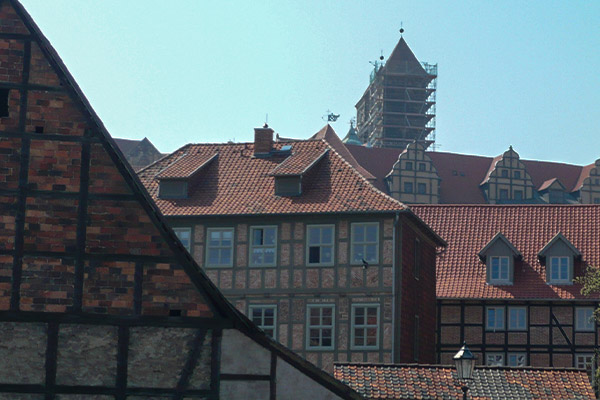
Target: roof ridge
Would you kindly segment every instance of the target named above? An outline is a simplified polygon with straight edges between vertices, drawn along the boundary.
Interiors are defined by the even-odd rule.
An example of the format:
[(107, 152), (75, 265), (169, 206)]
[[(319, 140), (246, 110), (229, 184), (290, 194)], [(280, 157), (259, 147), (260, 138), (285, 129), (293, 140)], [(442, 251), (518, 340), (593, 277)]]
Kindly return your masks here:
[(578, 207), (576, 208), (588, 207), (592, 208), (596, 207), (600, 207), (600, 205), (596, 204), (462, 204), (411, 204), (410, 208), (415, 207), (426, 207), (431, 208), (454, 207), (452, 208), (460, 207), (477, 208), (475, 207), (484, 208), (517, 208), (526, 207), (531, 208), (535, 207), (540, 208), (571, 208)]
[[(430, 364), (408, 363), (385, 363), (363, 362), (334, 362), (334, 366), (359, 366), (366, 367), (370, 366), (375, 367), (391, 367), (404, 368), (408, 367), (413, 368), (426, 368), (447, 369), (449, 368), (455, 370), (456, 366), (448, 364)], [(496, 366), (476, 365), (475, 368), (482, 370), (535, 370), (561, 371), (576, 372), (586, 372), (586, 368), (568, 367), (546, 367), (524, 366), (517, 367), (513, 366)]]
[(403, 211), (409, 209), (409, 207), (400, 201), (393, 198), (377, 188), (368, 180), (353, 166), (342, 156), (336, 151), (334, 147), (329, 144), (325, 139), (320, 139), (320, 141), (324, 142), (326, 146), (332, 150), (332, 152), (338, 156), (353, 172), (357, 176), (376, 193), (388, 199), (401, 206)]

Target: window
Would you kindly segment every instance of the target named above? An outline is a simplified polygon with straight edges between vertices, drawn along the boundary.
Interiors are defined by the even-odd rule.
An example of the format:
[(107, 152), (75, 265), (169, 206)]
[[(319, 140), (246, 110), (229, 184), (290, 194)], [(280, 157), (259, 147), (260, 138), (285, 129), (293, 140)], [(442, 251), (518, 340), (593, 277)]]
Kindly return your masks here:
[(517, 170), (518, 171), (514, 171), (514, 178), (517, 179), (521, 179), (521, 172)]
[(515, 190), (514, 193), (514, 199), (517, 200), (523, 200), (523, 191), (521, 190)]
[(187, 198), (188, 194), (188, 189), (187, 182), (183, 181), (177, 181), (173, 180), (169, 181), (165, 180), (161, 180), (159, 184), (159, 198), (168, 199), (172, 199)]
[(173, 230), (175, 234), (178, 238), (182, 244), (190, 253), (191, 249), (191, 228), (189, 227), (182, 227), (180, 228), (173, 228)]
[(594, 204), (600, 204), (600, 197), (596, 198), (594, 198)]
[(486, 330), (490, 330), (495, 331), (500, 330), (504, 330), (504, 307), (488, 307), (486, 312), (487, 316), (486, 326)]
[(352, 316), (351, 349), (377, 349), (379, 341), (379, 305), (361, 305), (352, 305)]
[(333, 349), (334, 345), (334, 305), (307, 305), (307, 316), (308, 320), (307, 329), (307, 349), (322, 349), (324, 350)]
[(499, 192), (499, 196), (500, 200), (508, 200), (509, 197), (508, 194), (509, 193), (507, 189), (500, 189)]
[(576, 354), (575, 365), (576, 368), (585, 369), (591, 377), (593, 377), (594, 365), (594, 354)]
[(576, 307), (576, 331), (595, 331), (594, 309), (593, 307)]
[(486, 366), (504, 366), (504, 353), (486, 353)]
[(418, 362), (419, 360), (419, 346), (420, 324), (420, 320), (418, 315), (415, 315), (414, 322), (414, 339), (413, 350), (414, 360)]
[(413, 183), (411, 182), (404, 182), (404, 192), (407, 193), (413, 193)]
[(504, 169), (503, 169), (499, 172), (501, 172), (501, 177), (506, 178), (508, 178), (508, 170)]
[(419, 279), (420, 278), (421, 258), (422, 258), (421, 245), (419, 239), (415, 239), (414, 246), (414, 265), (413, 272), (415, 279)]
[(250, 319), (251, 319), (253, 323), (263, 330), (267, 335), (276, 340), (276, 321), (277, 307), (274, 305), (250, 305), (249, 308)]
[(405, 165), (405, 169), (411, 171), (409, 170), (413, 170), (413, 163), (411, 162), (406, 162)]
[(490, 259), (490, 283), (510, 283), (509, 262), (509, 258), (505, 256), (491, 256)]
[(426, 194), (427, 190), (426, 189), (426, 184), (424, 183), (418, 183), (417, 186), (417, 190), (418, 194)]
[(309, 265), (334, 265), (334, 225), (307, 225), (307, 259)]
[(419, 171), (426, 171), (426, 164), (424, 163), (419, 163)]
[(512, 352), (514, 353), (508, 352), (507, 357), (508, 366), (515, 367), (522, 367), (527, 366), (527, 357), (526, 353), (520, 352)]
[(207, 251), (206, 262), (207, 266), (226, 266), (230, 267), (233, 266), (233, 236), (234, 228), (208, 228), (207, 234), (208, 238), (207, 245)]
[(550, 271), (549, 275), (550, 279), (550, 283), (571, 283), (569, 271), (570, 268), (569, 257), (550, 257), (550, 261), (549, 263), (550, 267)]
[(1, 90), (0, 88), (0, 117), (8, 117), (9, 115), (9, 89), (2, 88)]
[(251, 242), (250, 245), (250, 266), (275, 266), (276, 262), (277, 238), (277, 226), (265, 226), (263, 227), (252, 227), (250, 231)]
[(379, 241), (379, 223), (352, 223), (352, 241), (351, 245), (352, 249), (352, 264), (361, 264), (363, 260), (369, 263), (378, 263)]
[(527, 330), (527, 322), (526, 307), (508, 307), (508, 330)]
[(282, 196), (299, 196), (301, 193), (301, 178), (298, 176), (294, 176), (290, 177), (275, 177), (275, 195)]

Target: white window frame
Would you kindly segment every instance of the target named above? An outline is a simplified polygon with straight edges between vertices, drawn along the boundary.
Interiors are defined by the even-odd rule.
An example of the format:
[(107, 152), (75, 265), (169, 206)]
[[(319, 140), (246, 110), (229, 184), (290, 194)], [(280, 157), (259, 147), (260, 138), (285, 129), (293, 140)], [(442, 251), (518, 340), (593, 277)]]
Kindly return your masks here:
[(594, 312), (594, 307), (576, 307), (575, 312), (575, 331), (580, 332), (594, 332), (596, 329), (596, 322), (593, 318)]
[[(519, 306), (510, 306), (507, 311), (508, 331), (526, 331), (528, 322), (527, 319), (527, 308)], [(513, 324), (513, 320), (512, 315), (513, 312), (519, 312), (519, 311), (523, 313), (524, 317), (524, 321), (523, 325), (520, 325), (518, 320), (515, 320), (516, 324)]]
[[(353, 350), (374, 350), (379, 349), (380, 321), (380, 305), (375, 303), (359, 303), (357, 304), (352, 304), (351, 321), (351, 344), (350, 348)], [(376, 328), (376, 345), (366, 345), (367, 337), (367, 330)], [(375, 324), (368, 323), (366, 316), (369, 308), (376, 308), (376, 316), (377, 320)], [(362, 329), (363, 333), (363, 345), (355, 345), (355, 329)], [(356, 324), (356, 310), (360, 308), (364, 309), (363, 310), (364, 323), (360, 324)]]
[[(261, 329), (269, 336), (275, 340), (277, 340), (277, 305), (269, 304), (250, 304), (249, 307), (248, 318), (257, 326)], [(265, 310), (269, 309), (273, 311), (273, 325), (265, 325)], [(261, 310), (260, 323), (255, 322), (253, 312), (253, 311), (257, 310)], [(265, 330), (272, 330), (274, 335), (271, 335)]]
[(584, 369), (590, 374), (591, 378), (595, 377), (595, 353), (575, 353), (575, 367), (580, 369)]
[[(336, 334), (335, 327), (335, 304), (307, 304), (306, 321), (306, 350), (333, 350), (335, 346), (335, 338)], [(323, 330), (330, 329), (331, 331), (331, 346), (326, 346), (322, 345), (323, 337)], [(331, 324), (323, 324), (323, 309), (326, 308), (331, 309)], [(319, 345), (311, 345), (311, 329), (315, 329), (319, 331)], [(311, 309), (319, 310), (319, 324), (315, 325), (311, 325)]]
[[(333, 266), (335, 263), (335, 224), (313, 224), (311, 225), (307, 225), (306, 232), (306, 264), (312, 266)], [(319, 247), (320, 260), (321, 258), (321, 248), (331, 247), (331, 262), (324, 262), (310, 263), (310, 247)], [(310, 229), (318, 229), (319, 233), (319, 238), (320, 242), (317, 244), (310, 244)], [(331, 240), (332, 240), (330, 244), (321, 242), (323, 237), (322, 230), (326, 228), (331, 228)]]
[[(490, 256), (489, 258), (490, 280), (490, 284), (508, 284), (512, 283), (511, 279), (510, 268), (511, 270), (510, 258), (507, 256)], [(504, 260), (506, 263), (506, 279), (502, 279), (502, 264)], [(494, 278), (494, 261), (497, 260), (498, 264), (498, 278)]]
[[(264, 225), (258, 226), (251, 226), (249, 233), (249, 265), (252, 267), (273, 267), (277, 265), (278, 241), (278, 230), (276, 225)], [(274, 244), (266, 244), (258, 245), (254, 244), (254, 231), (262, 229), (274, 229)], [(264, 256), (264, 250), (269, 249), (273, 249), (274, 256), (273, 258), (273, 262), (269, 263), (261, 262), (263, 263), (258, 263), (254, 262), (253, 254), (254, 249), (263, 249), (263, 258)]]
[[(191, 227), (175, 227), (174, 226), (173, 231), (184, 247), (188, 252), (191, 252), (192, 240), (192, 231)], [(181, 238), (181, 234), (188, 234), (189, 236), (187, 243)]]
[(505, 366), (506, 364), (506, 357), (504, 353), (502, 352), (486, 352), (485, 365), (488, 366)]
[[(356, 265), (362, 265), (362, 259), (356, 260), (355, 257), (355, 251), (358, 246), (363, 246), (363, 253), (366, 257), (365, 247), (371, 245), (375, 245), (375, 260), (364, 259), (370, 264), (379, 264), (379, 258), (380, 236), (379, 222), (359, 222), (351, 224), (351, 264)], [(362, 225), (363, 227), (374, 226), (376, 227), (377, 236), (375, 242), (366, 240), (366, 236), (364, 241), (357, 241), (355, 237), (355, 227)]]
[[(572, 264), (571, 259), (573, 257), (565, 256), (555, 256), (553, 257), (548, 257), (547, 266), (549, 269), (548, 277), (549, 283), (554, 284), (572, 284), (571, 269)], [(554, 261), (558, 259), (558, 278), (553, 278), (553, 273), (555, 270)], [(561, 268), (563, 267), (562, 263), (566, 260), (566, 278), (561, 277)]]
[[(506, 311), (504, 306), (487, 306), (486, 309), (486, 331), (501, 331), (505, 330)], [(494, 326), (490, 325), (490, 311), (494, 310)], [(498, 311), (502, 311), (502, 319), (499, 325), (497, 321), (497, 317)]]
[[(214, 228), (207, 228), (206, 242), (206, 246), (205, 265), (208, 267), (233, 267), (233, 249), (235, 245), (235, 231), (233, 227), (216, 227)], [(210, 253), (210, 249), (226, 249), (228, 246), (216, 246), (212, 247), (210, 244), (210, 237), (212, 232), (225, 232), (230, 231), (232, 235), (231, 242), (231, 246), (229, 247), (230, 255), (230, 263), (226, 264), (211, 264), (209, 257)]]
[[(525, 352), (508, 352), (507, 354), (506, 361), (506, 365), (512, 367), (524, 367), (528, 365), (527, 360), (527, 353)], [(519, 357), (523, 357), (523, 364), (519, 366), (518, 359)], [(515, 363), (511, 363), (511, 358), (515, 358)]]

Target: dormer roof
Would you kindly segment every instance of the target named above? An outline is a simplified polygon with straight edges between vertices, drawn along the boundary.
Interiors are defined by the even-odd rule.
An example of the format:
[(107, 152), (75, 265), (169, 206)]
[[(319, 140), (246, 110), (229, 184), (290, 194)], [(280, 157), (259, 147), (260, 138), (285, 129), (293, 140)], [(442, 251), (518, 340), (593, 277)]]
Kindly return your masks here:
[(559, 190), (566, 191), (566, 190), (565, 186), (561, 183), (559, 179), (555, 177), (547, 180), (543, 182), (541, 186), (538, 189), (539, 192), (550, 189), (555, 190)]
[(499, 231), (478, 253), (479, 258), (483, 261), (485, 261), (487, 254), (489, 250), (496, 242), (501, 241), (509, 248), (513, 255), (513, 257), (519, 258), (523, 256), (516, 247)]
[(302, 176), (305, 174), (323, 158), (328, 152), (330, 148), (325, 148), (320, 153), (316, 152), (294, 152), (270, 172), (268, 175), (277, 177), (288, 176)]
[(538, 258), (542, 264), (545, 264), (545, 258), (548, 251), (553, 247), (554, 247), (557, 242), (561, 242), (571, 251), (573, 256), (577, 257), (581, 257), (581, 252), (560, 232), (559, 232), (540, 250), (538, 254)]
[(206, 154), (190, 154), (186, 153), (166, 168), (157, 174), (156, 178), (159, 180), (186, 180), (191, 178), (207, 166), (207, 165), (218, 157), (218, 152), (215, 151), (213, 154), (208, 153)]

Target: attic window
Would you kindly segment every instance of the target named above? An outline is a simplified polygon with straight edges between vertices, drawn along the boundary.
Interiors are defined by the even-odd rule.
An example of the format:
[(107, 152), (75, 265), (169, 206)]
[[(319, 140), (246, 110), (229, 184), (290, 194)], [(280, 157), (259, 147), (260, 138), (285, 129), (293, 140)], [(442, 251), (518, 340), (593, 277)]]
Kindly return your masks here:
[(300, 176), (293, 176), (291, 177), (288, 176), (284, 177), (275, 177), (275, 195), (282, 196), (299, 196), (301, 193), (301, 180)]
[(3, 89), (5, 88), (1, 89), (0, 90), (0, 117), (8, 117), (9, 115), (9, 89)]
[(159, 198), (164, 199), (176, 199), (187, 198), (188, 194), (188, 188), (187, 181), (169, 180), (162, 180), (159, 184)]

